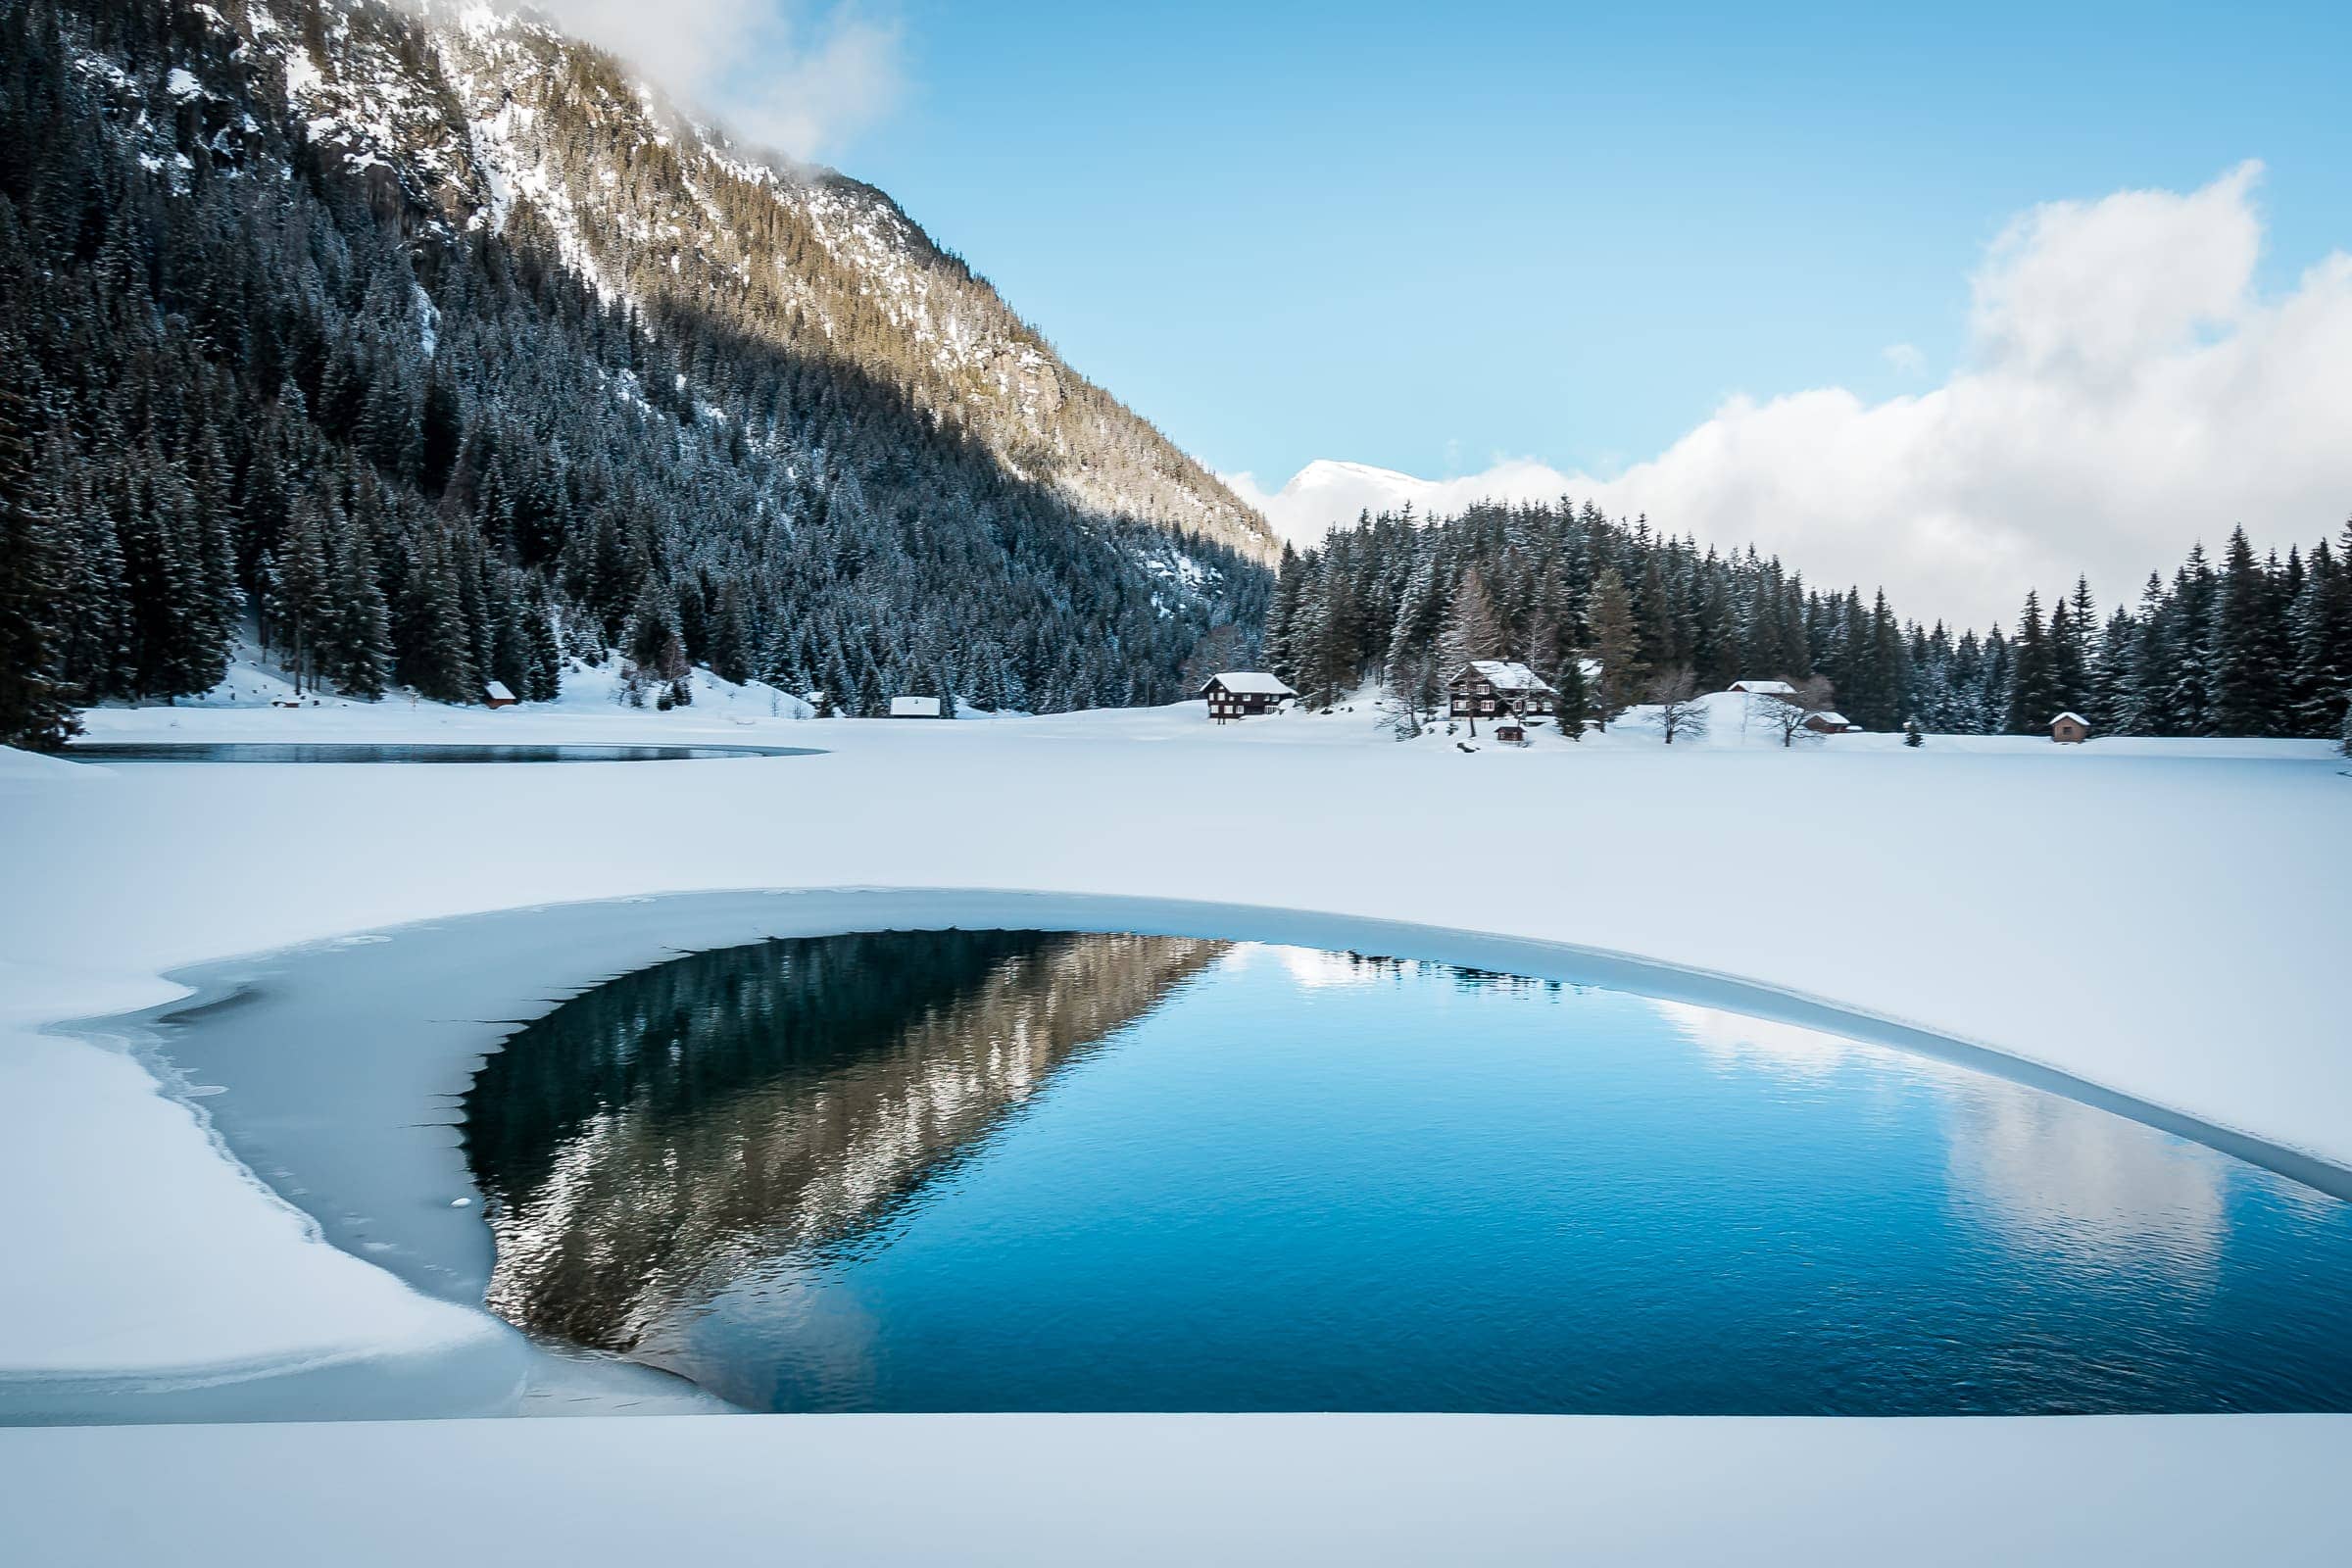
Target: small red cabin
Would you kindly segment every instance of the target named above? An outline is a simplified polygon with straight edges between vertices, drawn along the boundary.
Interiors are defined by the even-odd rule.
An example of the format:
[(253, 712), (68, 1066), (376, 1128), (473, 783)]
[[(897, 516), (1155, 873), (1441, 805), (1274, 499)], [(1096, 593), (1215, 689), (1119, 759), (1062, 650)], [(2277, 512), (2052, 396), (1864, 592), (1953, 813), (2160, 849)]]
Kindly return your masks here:
[(494, 709), (499, 709), (516, 705), (518, 700), (507, 686), (496, 680), (486, 682), (484, 700), (485, 706)]
[(2053, 741), (2060, 744), (2080, 744), (2087, 740), (2089, 733), (2089, 723), (2080, 715), (2068, 710), (2056, 716), (2051, 722), (2051, 732)]

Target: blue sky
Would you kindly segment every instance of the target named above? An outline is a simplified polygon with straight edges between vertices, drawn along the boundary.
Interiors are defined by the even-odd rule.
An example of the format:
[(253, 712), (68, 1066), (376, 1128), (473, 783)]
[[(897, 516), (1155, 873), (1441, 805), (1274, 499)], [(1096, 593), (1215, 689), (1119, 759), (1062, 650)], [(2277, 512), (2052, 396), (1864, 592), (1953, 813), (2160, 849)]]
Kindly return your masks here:
[[(1655, 454), (1737, 390), (1761, 396), (1831, 383), (1876, 399), (1939, 381), (1965, 351), (1969, 272), (2007, 220), (2034, 203), (2150, 185), (2187, 191), (2255, 157), (2270, 238), (2260, 281), (2274, 287), (2352, 236), (2351, 8), (2311, 6), (2268, 11), (1972, 6), (1940, 19), (1878, 8), (1567, 8), (1547, 6), (972, 5), (906, 0), (865, 16), (897, 23), (903, 86), (896, 109), (827, 153), (845, 170), (887, 188), (942, 241), (971, 259), (1075, 363), (1221, 471), (1251, 470), (1271, 486), (1313, 457), (1348, 458), (1438, 477), (1524, 455), (1599, 474)], [(1885, 351), (1915, 344), (1925, 364), (1906, 374)]]
[[(2352, 503), (2352, 5), (1860, 7), (1257, 6), (835, 0), (543, 0), (749, 135), (873, 181), (988, 276), (1078, 368), (1149, 416), (1300, 542), (1369, 505), (1450, 512), (1481, 496), (1577, 496), (1725, 547), (1754, 541), (1821, 581), (1886, 586), (1908, 612), (1982, 625), (2086, 573), (2107, 604), (2237, 524), (2278, 549), (2335, 532)], [(1409, 477), (1322, 466), (1284, 486), (1315, 459), (1368, 465)]]

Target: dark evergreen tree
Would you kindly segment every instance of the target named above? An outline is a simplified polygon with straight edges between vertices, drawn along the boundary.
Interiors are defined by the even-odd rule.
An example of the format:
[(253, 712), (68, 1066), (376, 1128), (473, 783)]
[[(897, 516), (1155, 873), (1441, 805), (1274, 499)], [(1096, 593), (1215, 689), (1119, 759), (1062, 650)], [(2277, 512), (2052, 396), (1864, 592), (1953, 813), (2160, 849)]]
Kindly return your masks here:
[(2045, 626), (2037, 594), (2029, 591), (2012, 649), (2012, 667), (2005, 730), (2013, 735), (2046, 732), (2052, 719), (2066, 709), (2066, 698), (2058, 682), (2059, 670), (2049, 632)]
[[(31, 466), (34, 437), (31, 411), (22, 391), (0, 379), (0, 744), (53, 750), (78, 732), (67, 692), (59, 678), (60, 652), (48, 615), (61, 585), (64, 551), (55, 518), (44, 507), (43, 486)], [(15, 362), (12, 346), (0, 340), (0, 368)]]
[(2280, 675), (2270, 640), (2276, 612), (2272, 604), (2269, 576), (2255, 559), (2242, 527), (2232, 531), (2221, 574), (2212, 626), (2208, 688), (2210, 732), (2229, 735), (2266, 735), (2274, 732), (2274, 695)]

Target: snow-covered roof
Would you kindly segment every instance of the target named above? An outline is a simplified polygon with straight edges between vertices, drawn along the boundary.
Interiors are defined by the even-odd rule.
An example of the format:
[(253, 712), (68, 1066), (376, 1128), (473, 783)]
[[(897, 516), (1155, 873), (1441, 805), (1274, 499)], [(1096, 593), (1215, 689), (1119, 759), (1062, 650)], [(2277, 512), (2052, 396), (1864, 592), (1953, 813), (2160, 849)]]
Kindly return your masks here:
[(901, 696), (891, 698), (890, 712), (892, 717), (937, 718), (941, 716), (941, 700), (936, 697)]
[(1822, 710), (1810, 715), (1813, 719), (1821, 723), (1844, 726), (1850, 725), (1851, 721), (1842, 714), (1834, 710)]
[(1732, 682), (1731, 691), (1754, 695), (1794, 696), (1794, 688), (1788, 682), (1775, 679), (1744, 679)]
[(496, 680), (491, 680), (486, 683), (485, 690), (487, 696), (491, 701), (510, 703), (517, 701), (511, 690), (504, 684)]
[(2070, 710), (2062, 712), (2054, 717), (2050, 722), (2053, 726), (2059, 723), (2071, 721), (2084, 728), (2089, 728), (2088, 721), (2081, 715)]
[(1220, 685), (1236, 695), (1259, 695), (1273, 697), (1297, 696), (1297, 692), (1273, 674), (1261, 671), (1228, 671), (1215, 674), (1201, 689), (1204, 694), (1210, 685)]
[(1553, 689), (1522, 662), (1492, 661), (1472, 661), (1468, 667), (1499, 691), (1552, 693)]

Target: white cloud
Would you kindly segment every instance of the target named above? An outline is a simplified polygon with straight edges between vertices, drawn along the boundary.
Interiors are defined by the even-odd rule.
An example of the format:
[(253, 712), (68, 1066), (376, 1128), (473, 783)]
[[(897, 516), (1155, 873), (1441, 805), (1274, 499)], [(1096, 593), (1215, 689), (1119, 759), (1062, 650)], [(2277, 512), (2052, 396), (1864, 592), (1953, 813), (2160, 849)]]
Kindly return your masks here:
[(1925, 358), (1921, 350), (1906, 341), (1888, 345), (1882, 350), (1883, 356), (1891, 368), (1899, 373), (1909, 376), (1915, 376), (1924, 373), (1926, 366)]
[(1969, 362), (1936, 389), (1873, 404), (1836, 386), (1729, 403), (1662, 454), (1605, 481), (1523, 459), (1440, 484), (1347, 465), (1315, 464), (1272, 496), (1242, 474), (1234, 482), (1288, 537), (1304, 538), (1385, 496), (1444, 510), (1475, 496), (1592, 498), (1613, 514), (1647, 514), (1655, 523), (1722, 546), (1753, 541), (1824, 585), (1885, 584), (1900, 612), (1979, 624), (2012, 620), (2028, 587), (2053, 594), (2086, 571), (2105, 604), (2133, 596), (2149, 568), (2171, 565), (2197, 538), (2215, 543), (2239, 521), (2261, 541), (2305, 541), (2332, 531), (2352, 502), (2352, 256), (2335, 251), (2306, 270), (2281, 298), (2263, 298), (2253, 280), (2264, 229), (2252, 197), (2261, 167), (2247, 163), (2195, 192), (2127, 191), (2094, 201), (2047, 203), (2020, 216), (1990, 247), (1974, 276)]
[(818, 161), (894, 108), (905, 91), (901, 29), (895, 22), (877, 21), (847, 0), (823, 10), (792, 0), (666, 0), (656, 6), (637, 0), (537, 0), (538, 5), (569, 31), (614, 52), (687, 103), (720, 118), (740, 137), (807, 161)]

